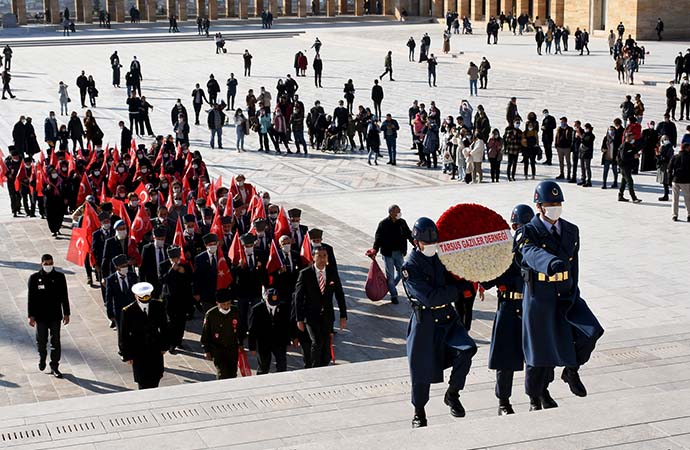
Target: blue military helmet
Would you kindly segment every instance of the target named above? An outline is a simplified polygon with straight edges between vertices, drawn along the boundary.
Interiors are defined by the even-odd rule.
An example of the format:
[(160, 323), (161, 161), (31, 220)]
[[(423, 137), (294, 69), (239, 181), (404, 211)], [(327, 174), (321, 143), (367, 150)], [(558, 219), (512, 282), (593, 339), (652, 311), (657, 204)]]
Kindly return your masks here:
[(510, 220), (511, 224), (525, 225), (530, 222), (535, 215), (534, 210), (528, 205), (524, 204), (520, 204), (515, 206), (511, 214), (511, 218)]
[(438, 230), (434, 221), (426, 217), (420, 217), (414, 224), (412, 234), (413, 239), (429, 244), (433, 244), (438, 242)]
[(551, 181), (542, 181), (536, 186), (534, 194), (534, 203), (558, 203), (564, 201), (563, 193), (560, 187), (557, 182)]

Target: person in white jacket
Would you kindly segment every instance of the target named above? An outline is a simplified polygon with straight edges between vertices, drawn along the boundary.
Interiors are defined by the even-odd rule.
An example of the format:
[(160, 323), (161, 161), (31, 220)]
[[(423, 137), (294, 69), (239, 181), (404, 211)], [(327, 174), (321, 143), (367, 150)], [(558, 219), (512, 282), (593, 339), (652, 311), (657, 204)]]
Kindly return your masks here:
[(472, 145), (468, 149), (468, 155), (466, 158), (468, 162), (468, 172), (471, 167), (472, 179), (472, 183), (481, 183), (483, 179), (482, 166), (482, 161), (485, 150), (485, 144), (476, 131), (473, 137)]

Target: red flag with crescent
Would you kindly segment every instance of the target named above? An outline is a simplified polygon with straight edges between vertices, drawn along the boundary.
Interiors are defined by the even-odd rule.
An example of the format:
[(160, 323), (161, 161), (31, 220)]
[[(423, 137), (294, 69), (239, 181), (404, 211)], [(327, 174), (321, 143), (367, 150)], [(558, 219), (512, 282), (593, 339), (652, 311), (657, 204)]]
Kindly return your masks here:
[(300, 250), (300, 254), (302, 261), (304, 265), (308, 265), (313, 262), (312, 247), (310, 239), (306, 236), (305, 236)]
[(287, 214), (282, 206), (281, 206), (274, 232), (274, 240), (278, 243), (280, 238), (284, 235), (291, 235), (290, 225)]
[(272, 241), (270, 251), (269, 257), (266, 266), (267, 274), (271, 274), (285, 266), (284, 265), (282, 260), (280, 257), (277, 246), (275, 241)]
[(139, 209), (131, 225), (131, 235), (132, 239), (138, 243), (142, 242), (145, 234), (151, 231), (153, 227), (147, 210), (141, 203)]
[(231, 273), (229, 265), (224, 254), (223, 255), (222, 246), (218, 246), (217, 253), (217, 273), (216, 290), (225, 289), (230, 286), (233, 282), (233, 277)]

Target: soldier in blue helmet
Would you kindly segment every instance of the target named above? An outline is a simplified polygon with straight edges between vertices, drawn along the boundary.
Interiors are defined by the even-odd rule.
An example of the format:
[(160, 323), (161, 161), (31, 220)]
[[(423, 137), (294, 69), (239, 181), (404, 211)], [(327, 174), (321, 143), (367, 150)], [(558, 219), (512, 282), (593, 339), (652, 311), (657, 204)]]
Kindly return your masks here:
[(444, 397), (444, 403), (450, 407), (450, 413), (455, 417), (465, 417), (465, 411), (459, 399), (459, 391), (463, 389), (473, 356), (477, 350), (476, 345), (460, 322), (453, 303), (463, 291), (470, 288), (471, 283), (454, 278), (446, 269), (437, 256), (438, 229), (431, 219), (422, 217), (415, 222), (412, 232), (415, 247), (408, 256), (402, 268), (403, 284), (413, 310), (408, 328), (407, 341), (407, 353), (411, 378), (412, 390), (411, 401), (415, 408), (415, 413), (412, 423), (413, 428), (428, 426), (424, 407), (429, 399), (430, 384), (443, 382), (443, 370), (452, 366), (448, 389)]
[(587, 396), (587, 391), (580, 379), (578, 369), (589, 360), (598, 339), (602, 336), (604, 331), (594, 315), (580, 295), (579, 283), (579, 257), (580, 239), (578, 227), (561, 218), (563, 194), (559, 185), (552, 181), (543, 181), (535, 188), (534, 199), (539, 214), (522, 227), (517, 247), (522, 259), (522, 272), (525, 283), (523, 291), (523, 348), (526, 366), (525, 389), (530, 399), (530, 411), (558, 407), (548, 393), (549, 382), (553, 381), (555, 366), (565, 367), (560, 378), (568, 384), (572, 393), (580, 397)]
[(533, 209), (528, 205), (520, 204), (513, 209), (511, 216), (511, 226), (515, 233), (513, 248), (513, 263), (499, 278), (481, 284), (486, 289), (497, 287), (497, 310), (493, 325), (488, 364), (489, 369), (496, 371), (495, 395), (499, 399), (498, 416), (514, 414), (513, 408), (510, 402), (512, 391), (514, 372), (523, 370), (524, 360), (522, 341), (523, 280), (520, 266), (521, 258), (517, 248), (517, 244), (522, 234), (521, 228), (535, 217)]

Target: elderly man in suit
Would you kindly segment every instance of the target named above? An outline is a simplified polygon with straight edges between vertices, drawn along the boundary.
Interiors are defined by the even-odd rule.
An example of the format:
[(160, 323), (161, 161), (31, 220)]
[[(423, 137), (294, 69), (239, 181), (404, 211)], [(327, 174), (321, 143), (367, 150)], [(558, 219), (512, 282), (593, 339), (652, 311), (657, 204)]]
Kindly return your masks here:
[(167, 230), (161, 226), (153, 230), (154, 241), (144, 246), (142, 252), (142, 264), (139, 269), (139, 273), (141, 281), (150, 283), (154, 286), (153, 297), (160, 298), (161, 290), (161, 284), (159, 280), (161, 275), (160, 270), (161, 264), (167, 260), (166, 253), (169, 246), (166, 242)]
[(295, 293), (295, 312), (298, 329), (303, 332), (307, 331), (311, 340), (312, 367), (327, 366), (331, 358), (329, 347), (330, 340), (333, 333), (333, 324), (335, 317), (332, 299), (335, 294), (340, 314), (340, 330), (345, 329), (347, 322), (347, 310), (344, 293), (337, 269), (328, 265), (328, 253), (324, 247), (317, 247), (312, 250), (314, 263), (301, 271), (298, 277)]
[(131, 290), (132, 286), (138, 282), (137, 276), (134, 272), (129, 270), (128, 263), (128, 259), (126, 255), (122, 254), (113, 258), (112, 264), (116, 269), (106, 280), (105, 294), (106, 308), (106, 312), (109, 319), (111, 328), (119, 327), (121, 318), (121, 312), (124, 307), (134, 301), (134, 297)]

